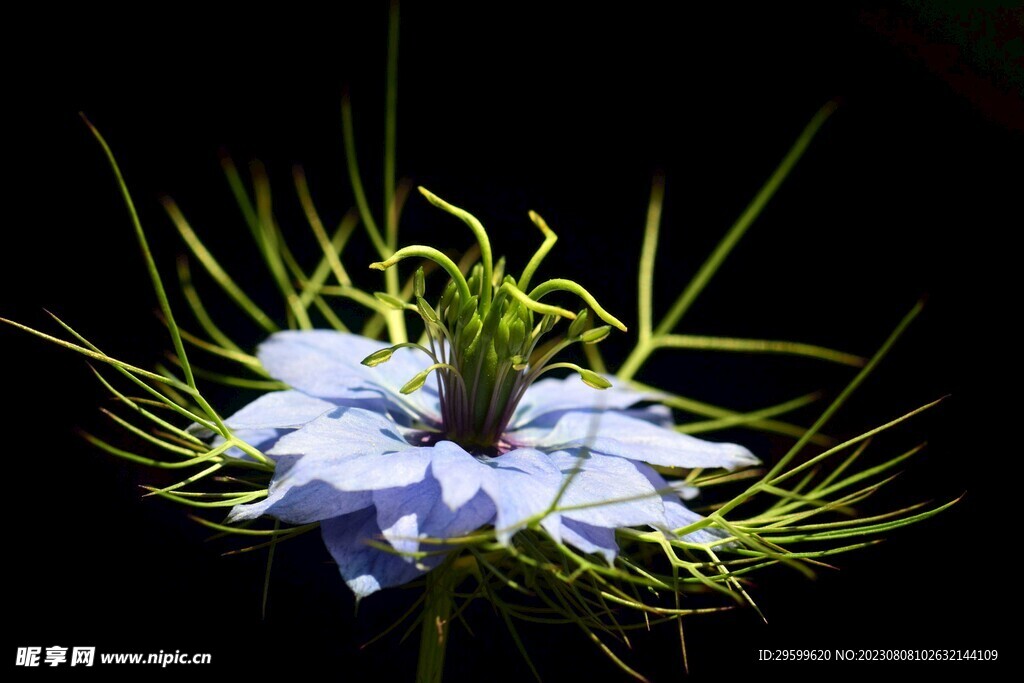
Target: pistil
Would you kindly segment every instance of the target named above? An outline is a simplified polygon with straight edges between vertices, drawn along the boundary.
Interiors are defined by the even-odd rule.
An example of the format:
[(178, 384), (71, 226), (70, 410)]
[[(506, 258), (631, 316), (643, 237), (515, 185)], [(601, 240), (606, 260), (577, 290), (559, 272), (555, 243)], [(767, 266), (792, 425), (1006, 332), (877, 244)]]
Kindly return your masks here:
[[(401, 389), (403, 395), (422, 389), (431, 374), (436, 373), (438, 394), (441, 406), (440, 434), (472, 451), (500, 452), (501, 438), (528, 387), (546, 371), (563, 368), (575, 371), (587, 385), (599, 390), (611, 386), (607, 379), (592, 371), (568, 362), (551, 363), (555, 355), (574, 343), (595, 344), (608, 336), (612, 326), (625, 331), (625, 325), (605, 311), (590, 293), (572, 280), (551, 279), (525, 293), (531, 279), (557, 238), (541, 217), (531, 211), (530, 217), (546, 238), (518, 279), (504, 274), (504, 259), (493, 267), (490, 241), (481, 223), (474, 216), (420, 188), (421, 193), (434, 205), (461, 219), (474, 233), (480, 248), (480, 262), (471, 269), (468, 279), (451, 259), (432, 247), (417, 245), (401, 248), (385, 261), (371, 264), (371, 268), (384, 270), (411, 256), (435, 261), (451, 278), (434, 306), (425, 299), (425, 277), (421, 267), (414, 275), (414, 304), (381, 295), (377, 298), (395, 308), (417, 313), (423, 322), (428, 346), (409, 342), (378, 350), (362, 361), (371, 367), (387, 362), (398, 348), (414, 348), (426, 354), (432, 363), (409, 380)], [(592, 319), (586, 308), (577, 314), (564, 308), (539, 301), (556, 290), (576, 295), (608, 326), (591, 327)], [(548, 346), (539, 343), (563, 318), (571, 323), (562, 339)]]

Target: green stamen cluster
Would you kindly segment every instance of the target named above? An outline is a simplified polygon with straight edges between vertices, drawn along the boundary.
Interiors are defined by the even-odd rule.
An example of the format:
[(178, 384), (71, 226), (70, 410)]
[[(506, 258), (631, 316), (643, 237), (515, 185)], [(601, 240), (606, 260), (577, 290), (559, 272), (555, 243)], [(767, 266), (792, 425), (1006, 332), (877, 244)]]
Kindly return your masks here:
[[(547, 371), (565, 367), (578, 373), (586, 384), (599, 390), (612, 386), (605, 378), (592, 371), (567, 362), (551, 363), (555, 355), (574, 343), (594, 344), (607, 337), (613, 326), (625, 332), (625, 325), (605, 311), (585, 289), (571, 280), (551, 279), (529, 290), (532, 276), (558, 238), (540, 217), (531, 211), (530, 217), (546, 238), (518, 279), (504, 273), (504, 259), (494, 265), (489, 239), (481, 223), (472, 215), (420, 188), (421, 193), (434, 205), (463, 220), (473, 232), (480, 247), (480, 261), (471, 268), (468, 279), (452, 260), (434, 248), (418, 245), (402, 248), (385, 261), (371, 264), (371, 268), (384, 270), (409, 257), (432, 259), (451, 277), (435, 306), (424, 300), (425, 282), (422, 267), (414, 276), (414, 304), (381, 294), (377, 298), (388, 305), (417, 313), (424, 321), (426, 345), (407, 342), (377, 351), (362, 361), (371, 368), (390, 359), (396, 349), (410, 346), (426, 353), (434, 362), (407, 382), (400, 390), (405, 394), (421, 389), (432, 372), (436, 372), (440, 398), (443, 436), (467, 448), (502, 450), (501, 438), (528, 386)], [(591, 327), (587, 308), (578, 313), (540, 301), (548, 294), (562, 290), (578, 296), (606, 325)], [(571, 321), (563, 338), (552, 343), (540, 343), (562, 317)]]

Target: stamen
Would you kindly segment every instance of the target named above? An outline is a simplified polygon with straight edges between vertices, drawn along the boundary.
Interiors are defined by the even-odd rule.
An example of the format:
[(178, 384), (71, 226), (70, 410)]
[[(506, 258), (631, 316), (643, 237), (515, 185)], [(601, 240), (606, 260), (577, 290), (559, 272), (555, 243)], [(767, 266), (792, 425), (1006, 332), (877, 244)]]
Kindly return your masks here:
[(464, 385), (462, 377), (456, 368), (450, 364), (442, 363), (435, 363), (417, 374), (399, 389), (401, 394), (409, 394), (421, 388), (425, 383), (430, 373), (439, 369), (444, 369), (450, 372)]
[(413, 288), (414, 297), (423, 297), (425, 292), (425, 276), (423, 267), (419, 267), (414, 273)]
[(374, 292), (374, 297), (389, 308), (395, 310), (416, 310), (411, 305), (396, 297), (385, 292), (376, 291), (378, 292)]
[(582, 381), (586, 384), (596, 389), (607, 389), (612, 386), (611, 382), (597, 373), (591, 370), (583, 368), (575, 364), (567, 362), (561, 362), (547, 366), (538, 372), (537, 376), (551, 370), (559, 368), (567, 368), (576, 371), (580, 376)]
[(583, 309), (572, 322), (568, 328), (567, 337), (570, 339), (574, 339), (580, 336), (586, 329), (586, 325), (589, 317), (586, 309)]
[(595, 344), (603, 340), (609, 336), (612, 328), (609, 324), (601, 327), (594, 328), (583, 333), (579, 338), (580, 342), (590, 345)]
[(441, 321), (436, 312), (420, 295), (416, 295), (416, 309), (426, 322), (435, 325), (441, 325)]
[(362, 360), (360, 363), (371, 368), (389, 361), (392, 357), (395, 350), (402, 348), (414, 348), (423, 352), (427, 355), (436, 363), (439, 361), (432, 351), (421, 345), (413, 342), (404, 342), (385, 348), (381, 349), (372, 353)]

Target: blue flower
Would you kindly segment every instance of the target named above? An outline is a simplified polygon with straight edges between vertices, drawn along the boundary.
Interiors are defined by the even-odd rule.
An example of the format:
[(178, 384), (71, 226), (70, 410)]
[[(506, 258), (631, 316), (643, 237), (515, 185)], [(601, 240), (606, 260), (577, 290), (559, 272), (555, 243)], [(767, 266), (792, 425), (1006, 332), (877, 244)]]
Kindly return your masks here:
[[(699, 440), (672, 430), (669, 412), (658, 405), (637, 406), (657, 398), (609, 380), (612, 386), (600, 392), (574, 378), (536, 380), (525, 390), (491, 448), (465, 447), (446, 437), (441, 383), (409, 393), (409, 377), (423, 376), (431, 360), (413, 348), (395, 348), (383, 364), (369, 368), (360, 361), (380, 351), (382, 342), (350, 334), (318, 330), (275, 333), (259, 348), (258, 357), (270, 375), (292, 388), (260, 397), (225, 421), (237, 435), (272, 457), (277, 466), (264, 501), (235, 507), (228, 518), (238, 522), (267, 515), (289, 524), (321, 523), (323, 540), (357, 598), (413, 579), (440, 563), (440, 555), (416, 556), (422, 538), (451, 539), (491, 525), (499, 542), (508, 543), (515, 532), (536, 521), (555, 540), (613, 562), (618, 551), (614, 530), (626, 527), (649, 527), (669, 534), (701, 518), (682, 504), (691, 489), (671, 486), (651, 466), (733, 469), (758, 462), (743, 446)], [(714, 536), (703, 530), (688, 536), (694, 542), (714, 541)], [(388, 543), (396, 552), (387, 552), (366, 541)]]

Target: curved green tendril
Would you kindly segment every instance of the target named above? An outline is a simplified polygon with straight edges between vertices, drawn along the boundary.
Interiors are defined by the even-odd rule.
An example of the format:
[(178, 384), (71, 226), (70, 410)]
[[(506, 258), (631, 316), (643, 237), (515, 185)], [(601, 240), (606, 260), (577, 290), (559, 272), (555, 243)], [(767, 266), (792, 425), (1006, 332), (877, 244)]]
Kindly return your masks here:
[(521, 303), (527, 308), (537, 313), (562, 317), (572, 320), (576, 319), (577, 315), (566, 309), (556, 306), (541, 303), (531, 298), (517, 287), (508, 282), (502, 285), (499, 291), (504, 291)]
[(519, 289), (526, 291), (535, 272), (543, 260), (553, 247), (558, 239), (557, 235), (550, 228), (542, 217), (534, 211), (530, 211), (529, 216), (531, 220), (541, 231), (545, 238), (542, 244), (531, 258), (521, 275), (518, 284)]
[(576, 295), (581, 299), (603, 320), (624, 332), (628, 331), (626, 326), (619, 320), (607, 312), (588, 291), (574, 281), (559, 278), (549, 280), (538, 286), (529, 294), (530, 298), (536, 301), (552, 291), (567, 291)]
[[(493, 261), (491, 248), (488, 236), (480, 221), (468, 212), (443, 200), (420, 185), (419, 191), (431, 204), (461, 219), (471, 230), (474, 234), (480, 247), (480, 256), (483, 269), (483, 282), (487, 284), (492, 283), (493, 273)], [(481, 287), (481, 300), (483, 312), (489, 309), (491, 299), (491, 290), (489, 286)]]
[[(387, 260), (370, 264), (371, 269), (384, 271), (402, 260), (411, 257), (419, 257), (428, 259), (435, 262), (446, 271), (455, 283), (460, 295), (460, 301), (470, 301), (471, 295), (467, 282), (456, 264), (448, 257), (437, 249), (421, 245), (412, 245), (398, 250)], [(484, 286), (484, 292), (490, 289)]]

